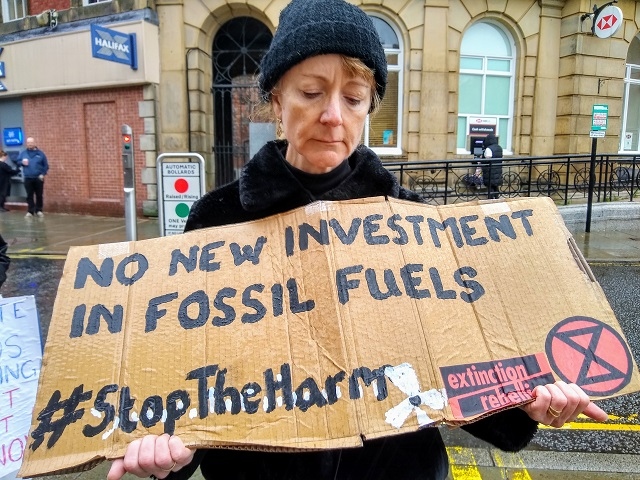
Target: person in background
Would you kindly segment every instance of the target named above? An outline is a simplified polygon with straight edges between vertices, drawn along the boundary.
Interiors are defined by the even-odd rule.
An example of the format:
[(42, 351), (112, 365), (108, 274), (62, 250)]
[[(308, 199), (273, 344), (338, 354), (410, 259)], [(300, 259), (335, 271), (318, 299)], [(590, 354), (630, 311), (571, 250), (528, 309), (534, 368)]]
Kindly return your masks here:
[(479, 166), (476, 170), (476, 174), (482, 173), (483, 181), (488, 190), (488, 199), (498, 199), (500, 194), (499, 189), (503, 182), (502, 173), (502, 166), (503, 150), (494, 134), (488, 134), (483, 141), (483, 152), (482, 157), (484, 161), (479, 162)]
[(28, 210), (25, 216), (29, 218), (34, 216), (43, 217), (43, 200), (44, 180), (49, 168), (47, 157), (36, 145), (34, 138), (28, 137), (26, 141), (27, 148), (20, 153), (18, 161), (22, 166), (25, 187), (27, 198)]
[(10, 263), (10, 259), (7, 253), (8, 244), (0, 234), (0, 288), (6, 280), (7, 276), (6, 272), (9, 268)]
[(11, 177), (19, 173), (19, 170), (15, 169), (7, 162), (8, 158), (8, 154), (4, 151), (0, 149), (0, 212), (5, 212), (9, 211), (6, 207), (5, 203), (10, 187)]
[[(333, 201), (376, 196), (383, 196), (421, 202), (417, 194), (402, 187), (373, 151), (360, 143), (368, 115), (374, 112), (384, 96), (387, 83), (387, 67), (384, 51), (371, 19), (359, 8), (342, 0), (293, 0), (281, 13), (279, 23), (270, 47), (261, 62), (258, 84), (285, 138), (269, 142), (243, 167), (239, 179), (208, 193), (193, 205), (184, 230), (191, 230), (259, 219), (306, 205), (317, 200)], [(425, 428), (411, 433), (365, 441), (360, 448), (299, 452), (265, 452), (219, 448), (194, 450), (186, 447), (178, 436), (148, 435), (132, 441), (127, 447), (124, 457), (113, 461), (107, 479), (118, 480), (128, 472), (140, 477), (153, 476), (160, 479), (189, 479), (199, 465), (204, 479), (362, 479), (395, 480), (444, 479), (448, 473), (448, 459), (438, 428)], [(461, 428), (505, 450), (516, 451), (527, 445), (537, 431), (538, 422), (559, 427), (583, 413), (599, 421), (608, 417), (577, 385), (559, 382), (534, 389), (535, 402), (498, 413)]]

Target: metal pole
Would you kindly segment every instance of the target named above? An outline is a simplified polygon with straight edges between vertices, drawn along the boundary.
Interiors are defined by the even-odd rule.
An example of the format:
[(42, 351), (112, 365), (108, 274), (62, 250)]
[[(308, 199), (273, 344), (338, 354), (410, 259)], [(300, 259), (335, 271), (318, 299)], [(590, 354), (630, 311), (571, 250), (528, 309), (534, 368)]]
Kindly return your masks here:
[(591, 224), (591, 220), (593, 197), (593, 193), (596, 179), (595, 172), (596, 161), (597, 139), (596, 137), (592, 137), (592, 144), (590, 164), (589, 175), (588, 197), (587, 210), (585, 232), (590, 234)]
[(128, 188), (124, 187), (125, 199), (125, 213), (126, 235), (127, 241), (133, 241), (137, 240), (137, 227), (136, 204), (135, 188)]
[(124, 181), (124, 192), (125, 200), (124, 204), (125, 210), (125, 221), (127, 241), (133, 241), (137, 240), (137, 226), (136, 207), (135, 184), (135, 168), (133, 146), (134, 146), (132, 128), (128, 125), (124, 124), (121, 128), (122, 138), (122, 154)]

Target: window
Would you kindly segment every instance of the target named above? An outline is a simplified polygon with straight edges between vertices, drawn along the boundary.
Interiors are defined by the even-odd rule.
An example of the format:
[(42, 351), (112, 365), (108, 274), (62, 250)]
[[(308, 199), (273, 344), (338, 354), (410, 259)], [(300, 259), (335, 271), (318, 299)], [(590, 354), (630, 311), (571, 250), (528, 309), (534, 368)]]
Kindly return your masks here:
[(379, 155), (398, 155), (402, 153), (401, 147), (402, 137), (402, 114), (403, 54), (398, 35), (388, 22), (377, 16), (370, 16), (373, 22), (383, 45), (388, 65), (388, 81), (385, 96), (376, 115), (368, 117), (365, 129), (364, 144), (368, 146)]
[[(475, 133), (482, 135), (493, 129), (498, 137), (500, 145), (507, 151), (511, 150), (511, 139), (512, 135), (515, 58), (514, 54), (515, 46), (511, 36), (497, 24), (483, 20), (471, 26), (463, 36), (460, 52), (460, 65), (458, 101), (457, 154), (470, 154), (469, 135)], [(485, 129), (476, 126), (484, 123)], [(474, 132), (474, 128), (480, 129)]]
[(27, 9), (26, 0), (1, 0), (2, 14), (3, 22), (7, 22), (19, 19), (25, 17), (27, 13)]
[(639, 143), (640, 135), (640, 41), (636, 36), (630, 44), (627, 56), (627, 61), (624, 82), (623, 105), (623, 110), (621, 140), (619, 151), (624, 152), (640, 152), (640, 147)]
[(111, 1), (112, 0), (83, 0), (83, 4), (86, 6), (89, 5)]

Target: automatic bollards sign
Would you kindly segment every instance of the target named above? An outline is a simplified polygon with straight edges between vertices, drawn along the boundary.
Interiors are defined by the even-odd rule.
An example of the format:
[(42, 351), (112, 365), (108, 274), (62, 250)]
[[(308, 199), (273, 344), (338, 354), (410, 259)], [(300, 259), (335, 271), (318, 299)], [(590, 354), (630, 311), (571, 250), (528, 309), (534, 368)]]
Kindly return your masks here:
[(182, 234), (192, 204), (202, 196), (205, 190), (204, 181), (204, 159), (198, 154), (186, 154), (164, 154), (159, 156), (157, 161), (159, 195), (161, 202), (159, 206), (160, 232), (162, 236)]

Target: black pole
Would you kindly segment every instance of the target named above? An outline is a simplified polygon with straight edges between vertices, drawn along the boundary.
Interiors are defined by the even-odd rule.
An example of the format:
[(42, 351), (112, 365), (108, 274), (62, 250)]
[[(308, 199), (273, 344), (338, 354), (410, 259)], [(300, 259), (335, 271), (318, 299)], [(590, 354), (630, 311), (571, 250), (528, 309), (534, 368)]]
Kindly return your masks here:
[(591, 218), (593, 198), (593, 193), (596, 179), (595, 172), (596, 158), (597, 142), (597, 138), (593, 136), (592, 140), (592, 144), (590, 164), (589, 175), (588, 198), (586, 219), (586, 223), (585, 232), (589, 234), (591, 227)]

